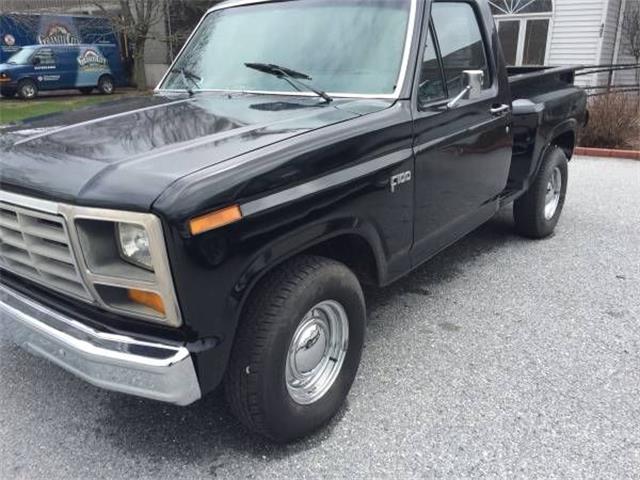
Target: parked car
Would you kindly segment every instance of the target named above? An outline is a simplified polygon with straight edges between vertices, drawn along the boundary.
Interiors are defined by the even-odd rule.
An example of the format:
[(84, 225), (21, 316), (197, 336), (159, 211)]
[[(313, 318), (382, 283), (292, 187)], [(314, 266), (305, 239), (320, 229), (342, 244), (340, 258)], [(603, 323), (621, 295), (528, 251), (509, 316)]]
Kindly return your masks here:
[(113, 94), (117, 86), (126, 85), (126, 76), (117, 46), (93, 45), (34, 45), (21, 48), (4, 64), (0, 64), (0, 94), (6, 97), (12, 97), (17, 94), (21, 98), (26, 100), (35, 98), (39, 91), (78, 89), (84, 94), (89, 94), (96, 89), (101, 93), (107, 95)]
[(578, 133), (587, 120), (585, 92), (573, 85), (574, 72), (571, 68), (507, 70), (488, 3), (484, 0), (360, 0), (352, 2), (247, 0), (222, 3), (209, 10), (153, 96), (124, 100), (90, 110), (50, 116), (5, 129), (1, 138), (1, 306), (3, 328), (17, 343), (102, 388), (188, 406), (222, 384), (231, 410), (252, 430), (282, 443), (307, 435), (328, 422), (343, 403), (356, 376), (365, 339), (366, 310), (362, 284), (388, 285), (493, 217), (501, 207), (514, 203), (515, 230), (532, 239), (548, 238), (557, 226), (565, 201), (569, 166)]

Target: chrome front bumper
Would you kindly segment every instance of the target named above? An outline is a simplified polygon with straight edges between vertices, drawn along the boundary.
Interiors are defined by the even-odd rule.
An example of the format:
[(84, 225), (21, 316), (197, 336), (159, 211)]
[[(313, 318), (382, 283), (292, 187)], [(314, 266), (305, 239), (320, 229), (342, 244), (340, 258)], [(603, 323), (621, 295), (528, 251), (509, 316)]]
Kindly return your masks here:
[(110, 390), (184, 406), (193, 403), (202, 396), (190, 352), (184, 347), (137, 340), (127, 336), (110, 334), (98, 331), (48, 308), (5, 286), (0, 283), (0, 328), (3, 334), (28, 351), (45, 358), (93, 385)]

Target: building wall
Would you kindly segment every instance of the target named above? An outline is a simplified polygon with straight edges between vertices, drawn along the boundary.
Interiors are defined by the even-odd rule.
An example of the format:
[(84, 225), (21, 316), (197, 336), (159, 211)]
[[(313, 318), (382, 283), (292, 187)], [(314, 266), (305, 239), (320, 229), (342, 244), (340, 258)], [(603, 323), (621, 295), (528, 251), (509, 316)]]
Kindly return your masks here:
[[(628, 41), (625, 36), (624, 31), (621, 30), (620, 35), (620, 44), (616, 58), (616, 63), (621, 64), (636, 64), (636, 58), (632, 57), (627, 48), (628, 44)], [(635, 70), (623, 70), (615, 73), (614, 79), (615, 83), (621, 85), (636, 84)], [(625, 2), (624, 11), (628, 11), (635, 6), (637, 9), (640, 5), (640, 0), (626, 0)]]
[(164, 19), (151, 27), (150, 36), (151, 38), (147, 41), (145, 49), (145, 66), (147, 78), (147, 86), (151, 88), (155, 88), (168, 68), (169, 61), (168, 56), (168, 50), (166, 23)]
[[(603, 16), (607, 11), (608, 0), (556, 0), (549, 59), (549, 65), (593, 65), (598, 63), (600, 51)], [(594, 76), (589, 77), (578, 77), (578, 84), (596, 84), (599, 79)]]
[(615, 53), (616, 42), (619, 32), (619, 24), (621, 9), (623, 6), (623, 0), (609, 0), (609, 5), (604, 24), (605, 26), (602, 41), (601, 53), (599, 63), (602, 64), (611, 64), (615, 63)]

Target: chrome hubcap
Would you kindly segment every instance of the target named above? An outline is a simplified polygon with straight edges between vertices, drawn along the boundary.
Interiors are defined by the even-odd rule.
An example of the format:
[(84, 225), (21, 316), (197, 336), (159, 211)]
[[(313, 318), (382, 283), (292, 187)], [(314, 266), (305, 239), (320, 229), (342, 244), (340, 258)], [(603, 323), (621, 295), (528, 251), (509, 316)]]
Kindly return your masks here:
[(339, 374), (347, 353), (349, 328), (347, 315), (343, 306), (336, 301), (330, 300), (319, 303), (307, 313), (294, 333), (287, 355), (286, 366), (286, 383), (289, 394), (296, 403), (303, 405), (308, 405), (317, 401), (325, 395), (334, 383)]
[(545, 198), (545, 219), (550, 220), (553, 218), (557, 210), (560, 201), (562, 186), (562, 174), (559, 168), (557, 166), (553, 171), (549, 182), (547, 186), (547, 190)]
[(30, 98), (34, 96), (35, 94), (35, 90), (33, 86), (31, 85), (25, 85), (23, 88), (23, 93), (25, 97)]

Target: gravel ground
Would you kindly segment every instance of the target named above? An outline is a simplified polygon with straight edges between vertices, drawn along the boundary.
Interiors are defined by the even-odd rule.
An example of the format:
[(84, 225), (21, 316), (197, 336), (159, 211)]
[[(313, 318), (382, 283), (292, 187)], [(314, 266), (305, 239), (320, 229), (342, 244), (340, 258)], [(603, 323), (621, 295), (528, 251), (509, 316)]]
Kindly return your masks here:
[(219, 394), (184, 409), (101, 391), (0, 340), (0, 479), (146, 478), (461, 478), (466, 477), (551, 478), (638, 478), (640, 468), (640, 162), (578, 158), (572, 163), (569, 199), (555, 237), (542, 242), (526, 241), (514, 235), (508, 210), (400, 282), (388, 288), (368, 292), (370, 324), (361, 370), (346, 406), (327, 429), (300, 443), (280, 448), (250, 435), (229, 415)]

